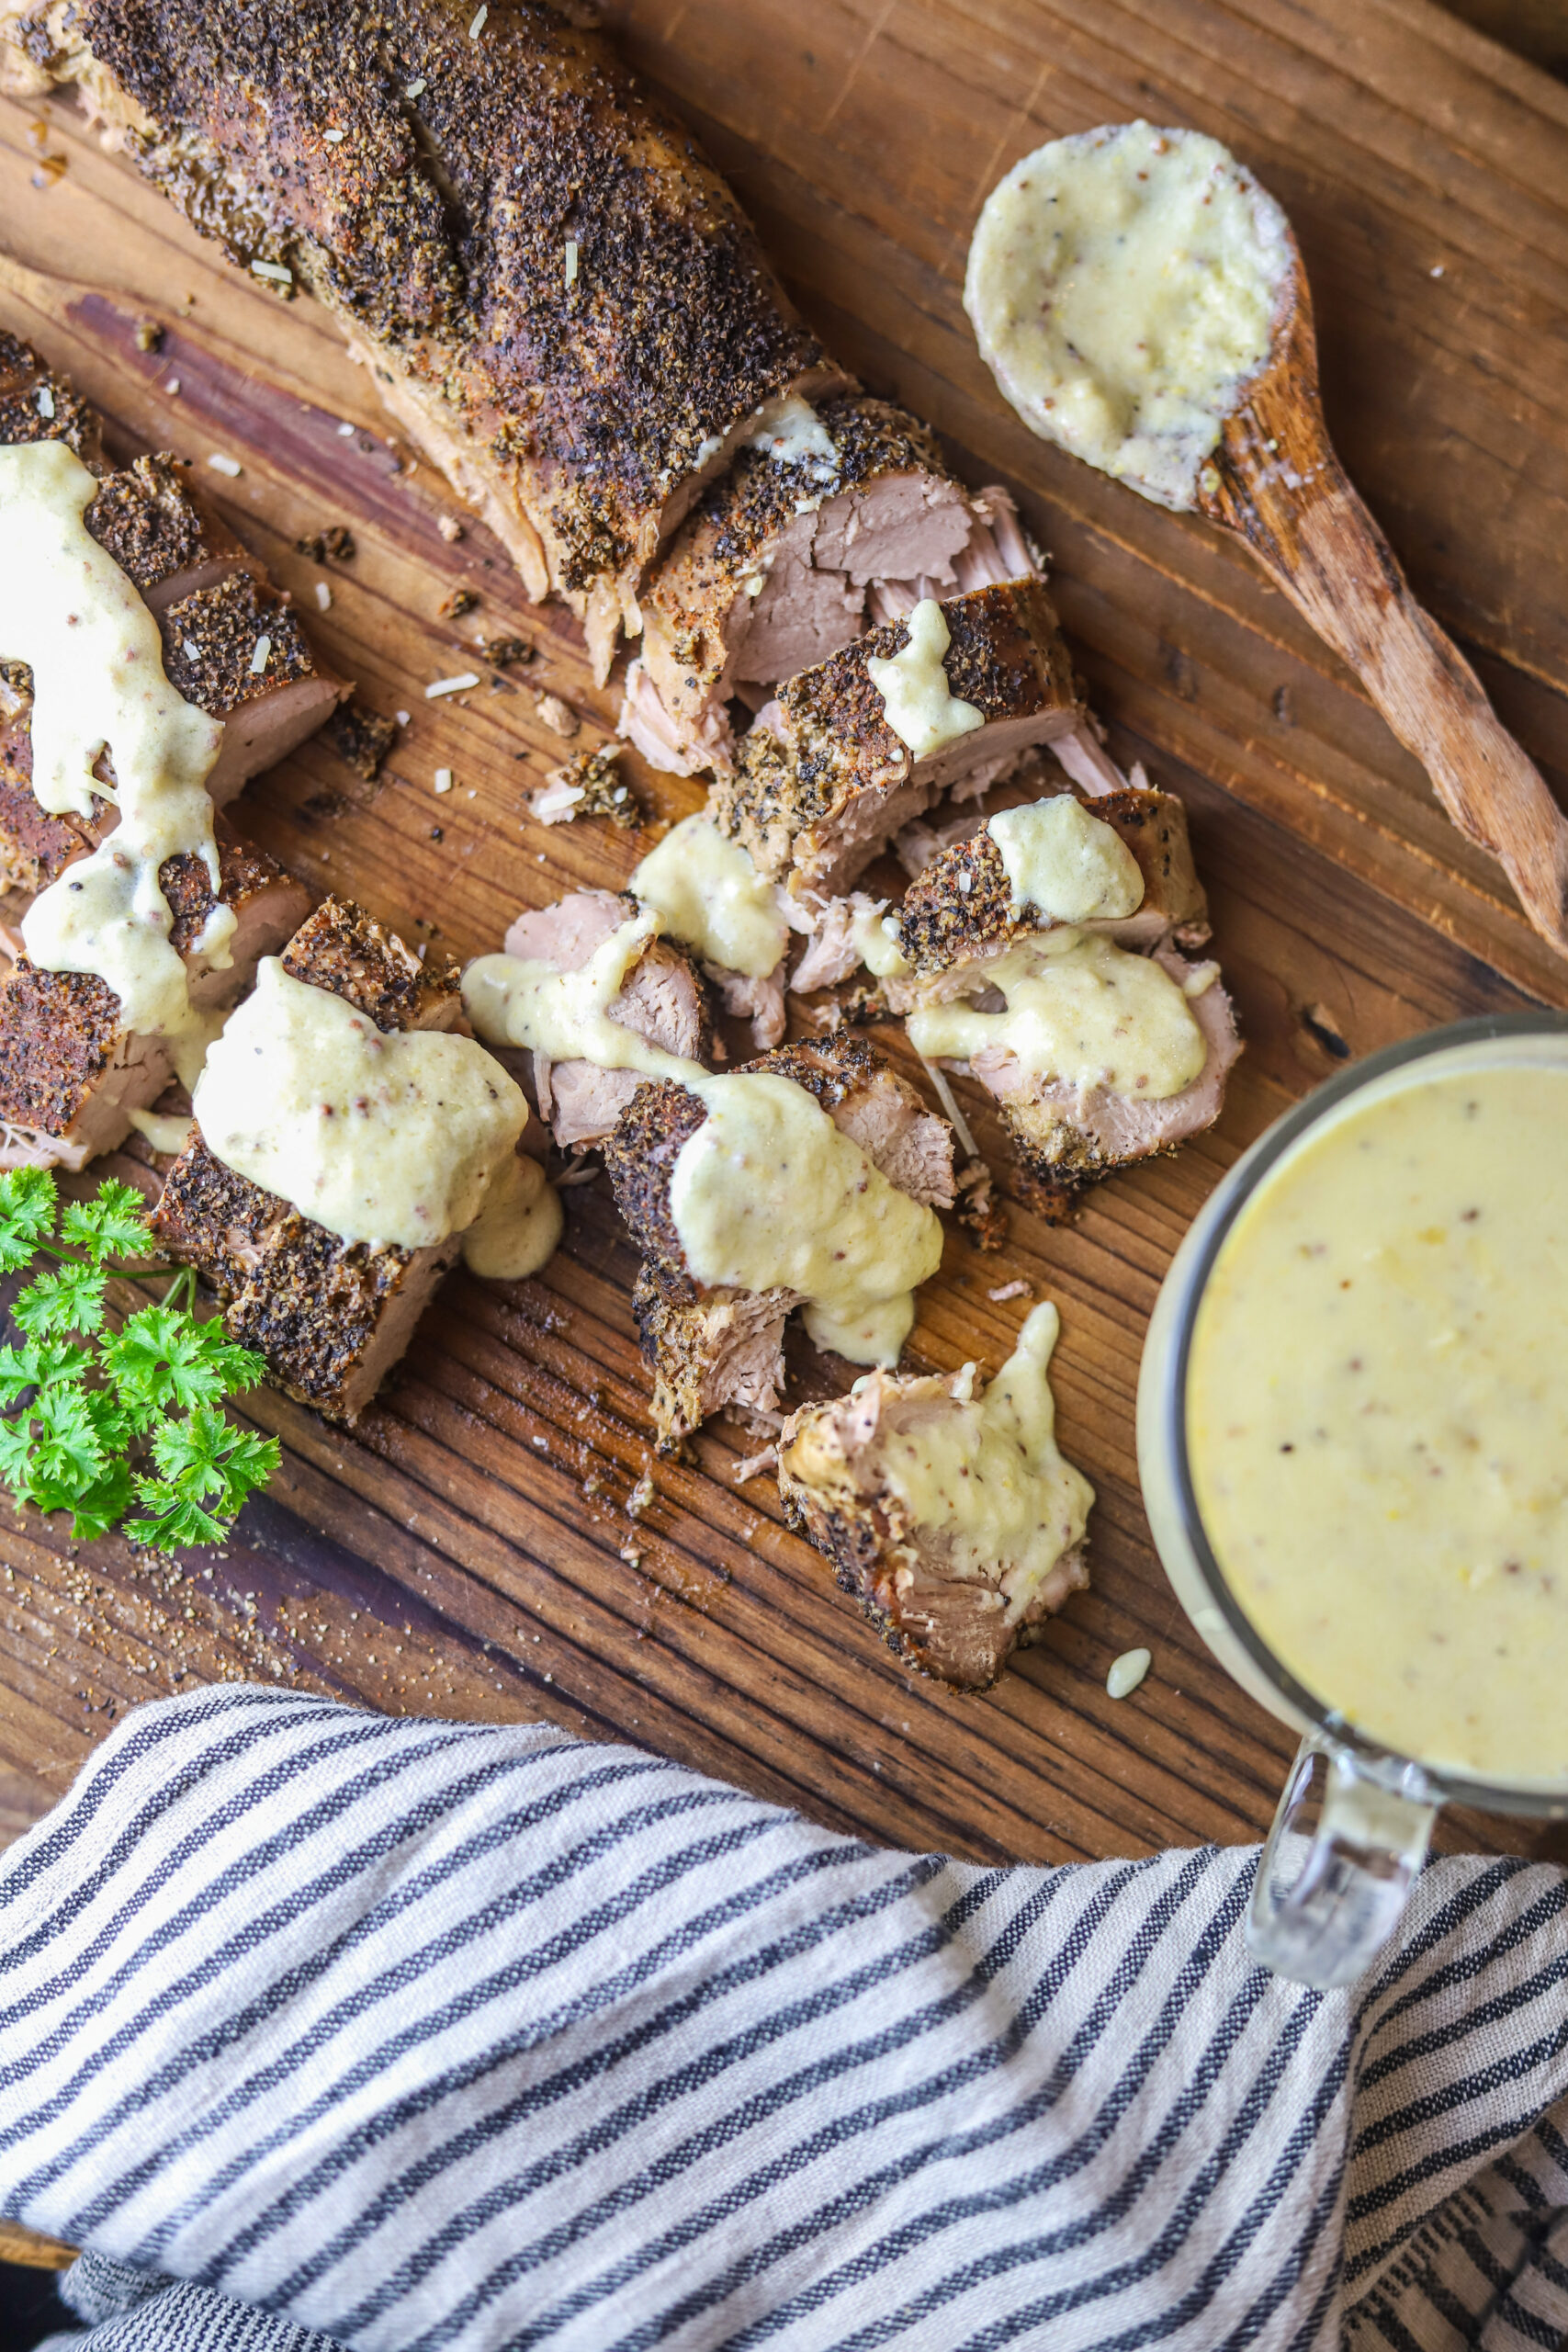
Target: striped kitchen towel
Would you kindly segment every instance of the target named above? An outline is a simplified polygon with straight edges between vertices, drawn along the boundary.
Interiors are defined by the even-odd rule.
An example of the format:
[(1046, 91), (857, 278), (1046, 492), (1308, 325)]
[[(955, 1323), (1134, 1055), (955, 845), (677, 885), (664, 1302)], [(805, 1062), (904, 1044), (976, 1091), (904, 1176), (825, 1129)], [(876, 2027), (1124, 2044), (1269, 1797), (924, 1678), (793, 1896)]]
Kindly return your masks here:
[(1561, 2346), (1568, 2325), (1568, 1883), (1556, 1868), (1507, 1860), (1439, 1861), (1423, 1874), (1400, 1951), (1349, 1992), (1309, 1992), (1250, 1966), (1239, 1933), (1257, 1850), (1197, 1850), (1090, 1866), (999, 1869), (874, 1849), (633, 1748), (581, 1745), (552, 1729), (398, 1720), (244, 1685), (143, 1708), (115, 1731), (58, 1810), (0, 1860), (0, 2212), (92, 2250), (67, 2280), (95, 2352), (981, 2352), (981, 2347), (1393, 2352)]

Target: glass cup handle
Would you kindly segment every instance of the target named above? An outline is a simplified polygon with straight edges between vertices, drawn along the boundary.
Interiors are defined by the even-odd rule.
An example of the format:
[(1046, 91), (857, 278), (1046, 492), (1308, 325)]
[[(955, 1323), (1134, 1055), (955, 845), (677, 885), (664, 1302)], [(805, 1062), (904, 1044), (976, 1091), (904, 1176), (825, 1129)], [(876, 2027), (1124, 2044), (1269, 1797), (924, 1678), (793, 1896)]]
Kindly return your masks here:
[[(1394, 1932), (1415, 1878), (1425, 1858), (1437, 1807), (1428, 1785), (1414, 1764), (1373, 1769), (1325, 1732), (1314, 1731), (1303, 1738), (1261, 1856), (1246, 1927), (1247, 1947), (1253, 1960), (1294, 1981), (1323, 1989), (1348, 1984), (1362, 1974)], [(1323, 1782), (1320, 1816), (1310, 1840), (1293, 1826), (1318, 1779)]]

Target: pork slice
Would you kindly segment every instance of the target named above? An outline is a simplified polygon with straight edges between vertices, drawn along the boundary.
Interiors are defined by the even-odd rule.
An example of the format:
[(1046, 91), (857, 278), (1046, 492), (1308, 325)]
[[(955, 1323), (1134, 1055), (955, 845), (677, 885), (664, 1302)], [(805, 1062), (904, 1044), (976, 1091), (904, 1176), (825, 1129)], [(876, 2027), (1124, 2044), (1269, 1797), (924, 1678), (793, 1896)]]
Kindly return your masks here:
[(862, 961), (854, 929), (859, 920), (873, 913), (880, 903), (865, 893), (828, 899), (817, 913), (809, 940), (790, 978), (790, 991), (804, 994), (839, 984), (851, 977)]
[(264, 595), (269, 592), (264, 567), (241, 543), (190, 479), (190, 464), (168, 453), (143, 456), (104, 478), (84, 517), (87, 529), (134, 583), (150, 607), (159, 615), (185, 597), (213, 587), (236, 573), (250, 574)]
[[(126, 1030), (116, 993), (95, 975), (46, 971), (20, 954), (0, 982), (0, 1165), (56, 1165), (76, 1170), (124, 1141), (131, 1127), (131, 1111), (151, 1109), (171, 1081), (175, 1071), (168, 1041)], [(253, 980), (257, 961), (286, 941), (309, 903), (305, 889), (262, 854), (226, 834), (220, 841), (220, 895), (238, 917), (226, 966), (214, 966), (197, 955), (196, 944), (212, 910), (213, 895), (204, 861), (190, 854), (165, 862), (159, 877), (174, 918), (170, 939), (188, 961), (192, 1003), (208, 1010), (237, 1001)]]
[(662, 1447), (671, 1447), (722, 1409), (765, 1412), (776, 1406), (784, 1375), (783, 1344), (788, 1313), (800, 1303), (799, 1295), (784, 1287), (757, 1293), (719, 1287), (691, 1300), (674, 1300), (645, 1268), (633, 1289), (633, 1306), (644, 1353), (654, 1366), (653, 1414)]
[(951, 695), (980, 710), (986, 722), (917, 760), (886, 722), (886, 705), (866, 667), (868, 659), (895, 657), (909, 641), (902, 622), (878, 628), (816, 668), (790, 681), (739, 745), (734, 774), (716, 779), (710, 804), (716, 822), (747, 846), (761, 873), (788, 880), (796, 894), (841, 895), (892, 837), (981, 763), (1000, 763), (1077, 724), (1082, 713), (1053, 608), (1038, 581), (988, 586), (942, 603), (951, 641), (943, 663)]
[(317, 729), (351, 689), (319, 662), (296, 616), (278, 594), (246, 571), (237, 571), (168, 605), (161, 616), (166, 673), (178, 693), (223, 722), (223, 738), (217, 761), (207, 780), (215, 807), (224, 807), (251, 777), (274, 765)]
[(394, 1244), (347, 1243), (217, 1160), (196, 1132), (170, 1171), (153, 1220), (154, 1229), (173, 1255), (195, 1266), (219, 1297), (228, 1336), (264, 1356), (270, 1383), (334, 1420), (352, 1425), (405, 1350), (433, 1292), (459, 1254), (460, 1237), (412, 1252)]
[(786, 1024), (785, 989), (783, 967), (762, 976), (744, 975), (705, 961), (703, 973), (721, 999), (725, 1011), (734, 1018), (750, 1021), (753, 1043), (761, 1051), (777, 1046), (784, 1036)]
[(1116, 1170), (1159, 1153), (1168, 1153), (1214, 1124), (1223, 1107), (1226, 1078), (1242, 1050), (1231, 1001), (1213, 967), (1191, 965), (1164, 946), (1156, 957), (1179, 986), (1200, 985), (1188, 1002), (1206, 1044), (1206, 1060), (1197, 1078), (1179, 1093), (1158, 1101), (1123, 1096), (1103, 1088), (1081, 1089), (1061, 1081), (1043, 1082), (1028, 1078), (1010, 1051), (987, 1046), (975, 1054), (968, 1068), (997, 1101), (1023, 1165), (1046, 1191), (1065, 1202), (1075, 1190)]
[[(654, 1046), (702, 1065), (712, 1056), (712, 1022), (706, 996), (694, 959), (680, 944), (654, 936), (647, 941), (607, 1010), (608, 1016)], [(634, 1070), (602, 1069), (586, 1059), (550, 1064), (541, 1071), (535, 1057), (534, 1085), (540, 1113), (548, 1119), (558, 1148), (581, 1152), (603, 1143), (644, 1080)], [(504, 944), (506, 954), (547, 964), (563, 972), (582, 968), (609, 936), (637, 911), (636, 901), (628, 896), (596, 890), (578, 891), (546, 908), (525, 910), (509, 926)]]
[(877, 1370), (843, 1398), (804, 1408), (786, 1420), (778, 1439), (781, 1493), (789, 1519), (830, 1562), (840, 1588), (852, 1595), (897, 1656), (961, 1690), (982, 1690), (994, 1683), (1015, 1646), (1037, 1636), (1046, 1618), (1089, 1581), (1082, 1543), (1071, 1544), (1019, 1590), (1021, 1563), (1003, 1558), (978, 1574), (959, 1573), (943, 1527), (917, 1521), (888, 1481), (886, 1466), (890, 1452), (918, 1447), (935, 1425), (969, 1409), (967, 1396), (946, 1376), (901, 1377)]
[[(604, 1147), (616, 1205), (638, 1246), (643, 1262), (635, 1298), (644, 1349), (655, 1374), (654, 1411), (662, 1443), (673, 1444), (727, 1405), (766, 1410), (777, 1400), (784, 1322), (801, 1297), (782, 1286), (755, 1295), (730, 1287), (705, 1289), (688, 1271), (670, 1206), (670, 1188), (679, 1150), (707, 1116), (701, 1100), (673, 1081), (660, 1080), (637, 1088)], [(802, 1041), (776, 1048), (742, 1068), (776, 1072), (802, 1084), (889, 1178), (929, 1204), (950, 1204), (953, 1196), (951, 1134), (863, 1037), (846, 1032), (829, 1041)]]
[[(196, 1128), (168, 1178), (152, 1224), (173, 1255), (192, 1265), (219, 1297), (229, 1336), (264, 1355), (270, 1382), (333, 1419), (352, 1424), (405, 1351), (425, 1306), (462, 1247), (460, 1235), (422, 1250), (347, 1242), (219, 1161)], [(450, 963), (427, 969), (398, 936), (352, 901), (329, 899), (299, 926), (282, 952), (290, 977), (344, 997), (384, 1031), (453, 1030), (463, 1023), (458, 972)]]
[(925, 1206), (952, 1207), (955, 1197), (952, 1131), (943, 1118), (931, 1112), (916, 1090), (895, 1072), (863, 1034), (844, 1030), (829, 1038), (795, 1040), (742, 1067), (776, 1072), (801, 1085), (890, 1182)]
[(393, 933), (353, 900), (329, 896), (299, 927), (281, 952), (284, 969), (299, 982), (335, 993), (367, 1014), (381, 1031), (459, 1030), (464, 1026), (459, 971), (450, 959), (423, 961)]
[(604, 942), (635, 912), (635, 902), (625, 895), (598, 889), (578, 890), (551, 904), (521, 912), (505, 933), (504, 953), (519, 959), (546, 962), (562, 972), (582, 968)]
[[(1019, 939), (1054, 926), (1047, 912), (1027, 902), (1015, 915), (1002, 854), (984, 821), (927, 859), (912, 882), (897, 915), (898, 944), (910, 970), (884, 981), (889, 1009), (903, 1013), (919, 1004), (954, 1001), (984, 984), (984, 967), (1005, 955)], [(1197, 947), (1209, 937), (1206, 899), (1192, 860), (1184, 806), (1175, 795), (1129, 785), (1113, 794), (1075, 797), (1122, 839), (1140, 866), (1145, 897), (1130, 915), (1092, 919), (1075, 927), (1106, 934), (1126, 948), (1142, 952), (1170, 943)]]
[[(886, 402), (857, 396), (823, 403), (818, 413), (835, 455), (803, 450), (793, 461), (748, 450), (701, 504), (651, 576), (642, 599), (643, 641), (637, 676), (628, 679), (621, 728), (656, 764), (684, 774), (728, 766), (733, 754), (726, 701), (795, 676), (848, 646), (873, 619), (900, 616), (923, 594), (940, 595), (1032, 571), (1032, 562), (1005, 492), (969, 493), (952, 477), (927, 426)], [(867, 610), (887, 580), (896, 583), (887, 609)], [(998, 532), (1020, 562), (1006, 571)]]

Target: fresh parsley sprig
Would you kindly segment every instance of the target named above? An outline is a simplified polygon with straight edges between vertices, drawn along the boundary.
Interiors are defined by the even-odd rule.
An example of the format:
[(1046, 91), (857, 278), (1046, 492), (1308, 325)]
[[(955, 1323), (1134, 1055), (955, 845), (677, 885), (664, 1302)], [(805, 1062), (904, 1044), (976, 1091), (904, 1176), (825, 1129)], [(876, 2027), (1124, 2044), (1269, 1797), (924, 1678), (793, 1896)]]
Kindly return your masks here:
[(139, 1193), (111, 1179), (101, 1184), (94, 1200), (60, 1205), (53, 1176), (44, 1169), (24, 1168), (0, 1174), (0, 1274), (19, 1272), (41, 1255), (56, 1261), (22, 1289), (10, 1308), (24, 1344), (0, 1348), (0, 1475), (17, 1499), (45, 1510), (70, 1510), (76, 1538), (96, 1538), (118, 1523), (132, 1541), (159, 1550), (216, 1543), (228, 1532), (243, 1501), (278, 1466), (279, 1443), (237, 1429), (220, 1410), (223, 1398), (253, 1388), (265, 1374), (261, 1357), (228, 1340), (220, 1322), (195, 1317), (193, 1270), (181, 1268), (163, 1301), (130, 1314), (117, 1331), (107, 1329), (106, 1286), (118, 1274), (152, 1272), (157, 1250)]

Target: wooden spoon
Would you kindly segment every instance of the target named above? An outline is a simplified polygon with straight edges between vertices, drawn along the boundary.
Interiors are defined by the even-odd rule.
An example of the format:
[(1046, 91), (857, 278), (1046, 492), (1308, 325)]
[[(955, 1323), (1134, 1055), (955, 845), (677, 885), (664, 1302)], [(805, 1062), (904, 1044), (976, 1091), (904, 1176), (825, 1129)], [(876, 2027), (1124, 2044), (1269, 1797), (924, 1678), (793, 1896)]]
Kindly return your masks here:
[(1345, 472), (1329, 439), (1320, 400), (1315, 337), (1305, 273), (1293, 244), (1293, 276), (1275, 327), (1269, 357), (1224, 425), (1220, 446), (1200, 473), (1196, 509), (1240, 537), (1322, 639), (1355, 671), (1395, 735), (1422, 762), (1448, 814), (1467, 837), (1499, 860), (1534, 927), (1561, 953), (1568, 956), (1568, 822), (1538, 770), (1499, 721), (1468, 662), (1414, 597), (1393, 549)]

